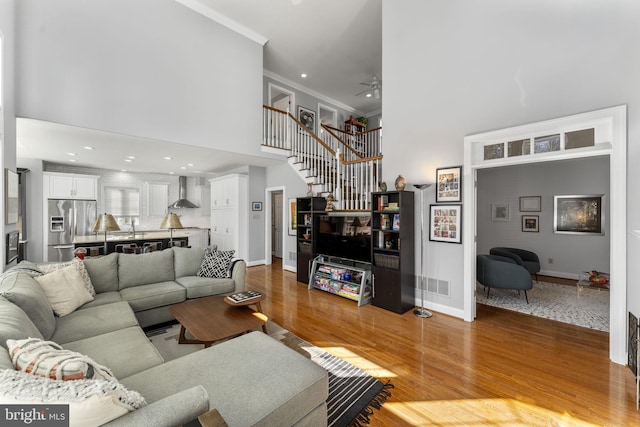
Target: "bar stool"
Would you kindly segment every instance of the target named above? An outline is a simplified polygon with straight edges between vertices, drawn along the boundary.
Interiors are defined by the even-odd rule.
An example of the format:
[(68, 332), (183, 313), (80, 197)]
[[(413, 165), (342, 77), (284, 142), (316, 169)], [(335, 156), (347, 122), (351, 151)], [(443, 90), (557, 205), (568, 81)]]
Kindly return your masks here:
[[(136, 248), (139, 246), (135, 243), (131, 243), (129, 244), (117, 244), (115, 247), (115, 251), (117, 252), (124, 253), (124, 249), (127, 248)], [(134, 253), (132, 252), (127, 252), (130, 253)]]
[(159, 251), (163, 249), (163, 247), (162, 242), (158, 241), (159, 242), (145, 242), (143, 245), (143, 247), (149, 247), (151, 251)]

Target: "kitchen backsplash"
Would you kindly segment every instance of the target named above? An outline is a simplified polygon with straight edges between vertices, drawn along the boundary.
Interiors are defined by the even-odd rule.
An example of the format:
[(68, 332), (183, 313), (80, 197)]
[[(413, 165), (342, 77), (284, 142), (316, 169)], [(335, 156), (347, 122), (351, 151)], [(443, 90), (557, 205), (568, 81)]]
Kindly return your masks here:
[[(140, 192), (141, 211), (140, 223), (135, 225), (137, 229), (158, 229), (162, 220), (162, 216), (146, 216), (145, 202), (147, 197), (145, 190), (145, 182), (160, 182), (169, 184), (168, 202), (172, 202), (178, 198), (179, 187), (177, 175), (141, 173), (133, 172), (124, 172), (113, 170), (71, 166), (53, 163), (44, 162), (43, 167), (44, 171), (93, 175), (101, 176), (98, 182), (99, 195), (98, 200), (98, 213), (104, 210), (102, 202), (103, 188), (112, 186), (138, 188)], [(200, 208), (182, 209), (171, 209), (179, 216), (184, 227), (195, 227), (210, 228), (210, 202), (207, 196), (204, 207), (201, 200), (203, 192), (209, 195), (210, 189), (208, 180), (187, 177), (187, 189), (188, 199), (198, 204)], [(206, 184), (206, 186), (195, 185), (197, 180), (199, 184)]]

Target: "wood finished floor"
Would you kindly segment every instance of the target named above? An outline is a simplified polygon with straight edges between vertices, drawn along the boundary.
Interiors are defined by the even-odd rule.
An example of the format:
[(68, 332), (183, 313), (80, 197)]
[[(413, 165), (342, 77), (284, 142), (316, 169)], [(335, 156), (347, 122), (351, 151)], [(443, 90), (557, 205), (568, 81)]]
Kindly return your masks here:
[(601, 332), (486, 306), (478, 305), (476, 322), (467, 322), (439, 313), (428, 319), (417, 318), (411, 311), (400, 315), (369, 305), (358, 307), (355, 302), (317, 290), (311, 290), (297, 281), (294, 273), (283, 271), (278, 261), (271, 266), (248, 267), (246, 287), (264, 292), (267, 296), (261, 307), (269, 318), (300, 337), (349, 361), (383, 380), (388, 379), (396, 386), (381, 411), (376, 410), (371, 419), (371, 426), (586, 426), (594, 425), (621, 426), (640, 426), (640, 413), (635, 410), (635, 377), (627, 367), (611, 363), (608, 358), (608, 333)]

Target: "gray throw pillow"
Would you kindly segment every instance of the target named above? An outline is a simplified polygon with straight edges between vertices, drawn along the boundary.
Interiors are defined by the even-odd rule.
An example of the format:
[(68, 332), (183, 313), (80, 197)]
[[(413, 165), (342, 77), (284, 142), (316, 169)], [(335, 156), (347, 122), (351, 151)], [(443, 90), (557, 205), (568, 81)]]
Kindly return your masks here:
[(205, 253), (205, 255), (201, 265), (197, 273), (198, 277), (225, 278), (230, 278), (229, 266), (235, 252), (233, 249), (229, 251), (213, 251)]

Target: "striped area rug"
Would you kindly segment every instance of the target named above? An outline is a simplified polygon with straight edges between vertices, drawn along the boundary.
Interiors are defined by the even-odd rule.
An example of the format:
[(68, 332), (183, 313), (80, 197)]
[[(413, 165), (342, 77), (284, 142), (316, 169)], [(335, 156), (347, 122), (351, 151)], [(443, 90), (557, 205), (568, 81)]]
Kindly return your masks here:
[(329, 427), (358, 426), (369, 424), (369, 417), (374, 414), (373, 408), (380, 409), (382, 405), (390, 395), (390, 389), (394, 387), (389, 381), (385, 384), (353, 365), (305, 341), (288, 331), (271, 322), (267, 326), (270, 335), (327, 370), (329, 382), (329, 396), (327, 400)]
[[(382, 405), (390, 395), (390, 389), (394, 388), (390, 382), (383, 383), (355, 366), (305, 341), (269, 320), (267, 324), (267, 330), (270, 336), (286, 345), (321, 366), (328, 372), (329, 386), (329, 396), (327, 400), (328, 418), (328, 427), (350, 427), (363, 426), (369, 424), (370, 418), (374, 413), (373, 409), (380, 409)], [(171, 360), (197, 350), (203, 349), (201, 345), (178, 344), (177, 340), (180, 329), (180, 325), (174, 324), (162, 328), (146, 331), (147, 335), (166, 361)]]

